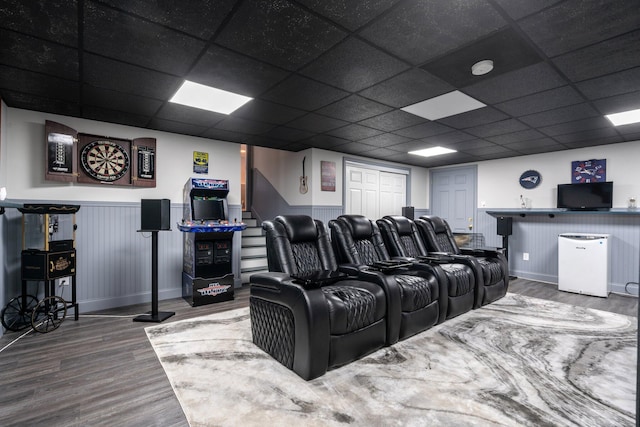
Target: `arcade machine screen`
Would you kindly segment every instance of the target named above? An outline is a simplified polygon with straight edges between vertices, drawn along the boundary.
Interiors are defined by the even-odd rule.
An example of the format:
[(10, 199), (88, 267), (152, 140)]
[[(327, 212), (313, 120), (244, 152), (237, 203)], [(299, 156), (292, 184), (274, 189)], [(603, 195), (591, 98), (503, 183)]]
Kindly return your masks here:
[(225, 220), (225, 216), (223, 200), (217, 199), (195, 199), (192, 201), (193, 205), (193, 220)]

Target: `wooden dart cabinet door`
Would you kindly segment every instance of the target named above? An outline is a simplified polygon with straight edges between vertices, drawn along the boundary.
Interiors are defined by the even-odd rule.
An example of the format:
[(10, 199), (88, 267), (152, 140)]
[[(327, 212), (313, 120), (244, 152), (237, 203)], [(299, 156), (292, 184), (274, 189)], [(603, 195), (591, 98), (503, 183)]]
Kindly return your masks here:
[(76, 182), (78, 177), (78, 154), (77, 150), (78, 138), (78, 131), (59, 123), (47, 120), (45, 124), (46, 163), (45, 178), (47, 180), (69, 182)]

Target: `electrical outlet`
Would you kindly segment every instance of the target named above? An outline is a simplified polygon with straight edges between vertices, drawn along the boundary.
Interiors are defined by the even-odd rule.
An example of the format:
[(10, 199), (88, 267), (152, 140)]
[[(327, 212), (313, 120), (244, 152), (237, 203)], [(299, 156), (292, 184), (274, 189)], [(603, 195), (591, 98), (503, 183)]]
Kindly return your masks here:
[(527, 252), (523, 253), (523, 259), (524, 261), (528, 261), (529, 259), (529, 253), (525, 253)]

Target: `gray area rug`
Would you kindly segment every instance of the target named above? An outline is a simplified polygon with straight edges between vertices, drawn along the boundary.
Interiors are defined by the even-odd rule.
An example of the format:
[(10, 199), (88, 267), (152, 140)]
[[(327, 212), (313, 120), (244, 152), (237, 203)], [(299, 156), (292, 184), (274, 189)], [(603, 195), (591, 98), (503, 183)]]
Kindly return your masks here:
[(304, 381), (252, 344), (248, 308), (150, 327), (146, 331), (191, 426), (343, 426), (630, 426), (635, 425), (636, 345), (636, 318), (516, 295), (510, 295), (486, 307), (465, 314), (309, 382)]

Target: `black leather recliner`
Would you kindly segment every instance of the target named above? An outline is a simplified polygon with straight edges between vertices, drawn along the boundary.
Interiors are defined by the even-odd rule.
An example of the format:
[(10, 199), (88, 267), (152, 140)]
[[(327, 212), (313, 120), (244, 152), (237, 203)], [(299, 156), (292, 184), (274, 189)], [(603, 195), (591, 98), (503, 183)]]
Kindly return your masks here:
[(437, 267), (426, 267), (420, 270), (405, 266), (412, 264), (404, 262), (405, 267), (391, 268), (389, 272), (377, 271), (368, 267), (377, 263), (383, 263), (392, 260), (385, 247), (379, 230), (375, 223), (362, 215), (343, 215), (329, 222), (333, 245), (339, 262), (344, 270), (352, 268), (358, 271), (361, 278), (379, 283), (385, 290), (390, 316), (398, 316), (401, 320), (399, 325), (391, 322), (388, 328), (388, 345), (427, 329), (440, 322), (444, 321), (447, 301), (441, 294), (439, 281), (446, 280), (443, 271)]
[(329, 369), (344, 365), (384, 346), (387, 341), (387, 328), (388, 316), (386, 298), (382, 288), (378, 285), (335, 273), (338, 267), (327, 232), (322, 222), (303, 215), (279, 216), (272, 221), (264, 221), (262, 225), (266, 233), (269, 273), (259, 273), (251, 276), (250, 305), (252, 336), (255, 344), (306, 381), (321, 376)]
[(483, 286), (479, 290), (476, 307), (488, 304), (501, 298), (507, 293), (509, 281), (509, 272), (507, 259), (503, 253), (497, 249), (481, 248), (459, 248), (448, 224), (445, 220), (437, 216), (422, 216), (415, 222), (430, 251), (435, 251), (472, 257), (476, 259), (480, 265), (483, 276)]
[(412, 220), (403, 216), (386, 216), (377, 221), (386, 245), (392, 255), (398, 257), (404, 257), (418, 261), (437, 263), (444, 270), (448, 285), (441, 290), (448, 300), (447, 307), (446, 320), (469, 311), (475, 307), (477, 291), (482, 285), (482, 276), (479, 266), (473, 261), (456, 259), (452, 257), (434, 254), (429, 254), (416, 226)]

